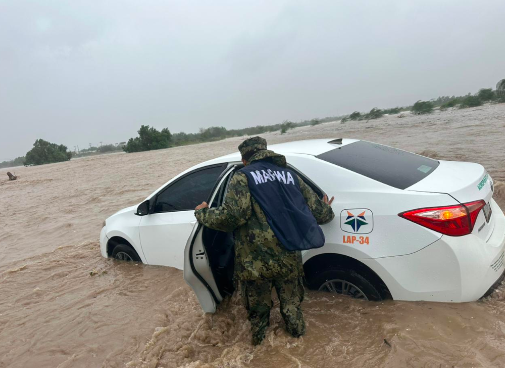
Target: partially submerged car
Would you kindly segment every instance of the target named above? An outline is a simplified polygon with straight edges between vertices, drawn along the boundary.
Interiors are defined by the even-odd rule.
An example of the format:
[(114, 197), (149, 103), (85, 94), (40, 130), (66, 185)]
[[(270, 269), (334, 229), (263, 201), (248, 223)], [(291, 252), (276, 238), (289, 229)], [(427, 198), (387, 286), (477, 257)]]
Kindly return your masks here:
[[(333, 221), (322, 226), (326, 239), (324, 247), (302, 252), (307, 284), (310, 288), (348, 295), (359, 299), (378, 300), (389, 298), (412, 301), (466, 302), (480, 299), (499, 281), (504, 270), (505, 215), (493, 199), (493, 181), (481, 164), (436, 160), (383, 145), (352, 139), (317, 139), (273, 145), (269, 149), (286, 156), (288, 164), (321, 197), (325, 194), (336, 196), (332, 206), (336, 216)], [(186, 282), (193, 288), (204, 310), (212, 313), (224, 296), (233, 292), (233, 234), (216, 231), (199, 225), (194, 216), (194, 208), (204, 200), (212, 207), (218, 207), (224, 200), (230, 178), (243, 166), (238, 152), (199, 164), (185, 171), (162, 186), (140, 204), (121, 210), (107, 219), (100, 235), (102, 256), (183, 269)]]

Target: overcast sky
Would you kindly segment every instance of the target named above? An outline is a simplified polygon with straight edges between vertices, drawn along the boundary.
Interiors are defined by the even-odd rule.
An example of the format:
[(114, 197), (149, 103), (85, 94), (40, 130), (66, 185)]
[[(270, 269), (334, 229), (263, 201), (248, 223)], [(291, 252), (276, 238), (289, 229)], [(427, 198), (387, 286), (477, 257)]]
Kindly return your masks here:
[(444, 95), (473, 93), (482, 87), (494, 87), (499, 79), (505, 78), (505, 0), (339, 1), (262, 1), (74, 0), (68, 1), (46, 0), (0, 0), (0, 161), (24, 155), (38, 138), (73, 147), (87, 148), (90, 143), (116, 143), (134, 136), (142, 123), (161, 129), (167, 127), (173, 132), (196, 132), (199, 128), (213, 125), (236, 128), (329, 116), (380, 107), (392, 107)]

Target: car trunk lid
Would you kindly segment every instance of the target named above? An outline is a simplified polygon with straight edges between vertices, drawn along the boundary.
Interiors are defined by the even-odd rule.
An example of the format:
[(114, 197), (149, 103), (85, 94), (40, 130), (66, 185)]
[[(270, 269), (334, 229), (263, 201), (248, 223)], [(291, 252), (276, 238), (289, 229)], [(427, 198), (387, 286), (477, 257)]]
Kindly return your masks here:
[(486, 207), (482, 210), (477, 219), (472, 233), (487, 241), (491, 235), (494, 227), (494, 223), (492, 213), (490, 213), (490, 203), (493, 193), (493, 186), (491, 178), (482, 165), (464, 162), (440, 161), (440, 164), (428, 177), (405, 189), (410, 191), (427, 192), (446, 193), (462, 204), (480, 200), (482, 200), (486, 203)]

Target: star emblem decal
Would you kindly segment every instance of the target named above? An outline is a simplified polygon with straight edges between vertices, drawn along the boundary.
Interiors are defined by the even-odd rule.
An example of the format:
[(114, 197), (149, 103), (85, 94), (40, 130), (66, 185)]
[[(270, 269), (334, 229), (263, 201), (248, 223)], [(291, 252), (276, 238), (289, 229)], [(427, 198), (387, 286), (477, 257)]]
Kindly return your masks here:
[(351, 226), (354, 232), (355, 232), (359, 231), (360, 227), (368, 224), (364, 215), (366, 211), (361, 212), (360, 214), (356, 216), (351, 213), (351, 212), (347, 211), (347, 217), (345, 223), (346, 224)]

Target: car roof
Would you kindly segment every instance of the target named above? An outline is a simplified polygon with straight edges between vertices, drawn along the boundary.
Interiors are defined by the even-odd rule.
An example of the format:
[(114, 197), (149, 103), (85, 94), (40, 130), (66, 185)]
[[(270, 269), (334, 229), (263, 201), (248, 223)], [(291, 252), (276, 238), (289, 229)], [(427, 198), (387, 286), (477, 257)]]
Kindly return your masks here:
[[(268, 145), (268, 149), (282, 155), (297, 154), (304, 154), (313, 156), (317, 156), (328, 151), (359, 141), (355, 139), (329, 138), (324, 139), (318, 139), (302, 140), (270, 145)], [(204, 166), (211, 164), (215, 164), (228, 162), (241, 161), (241, 156), (237, 149), (237, 152), (214, 159), (201, 164)]]

